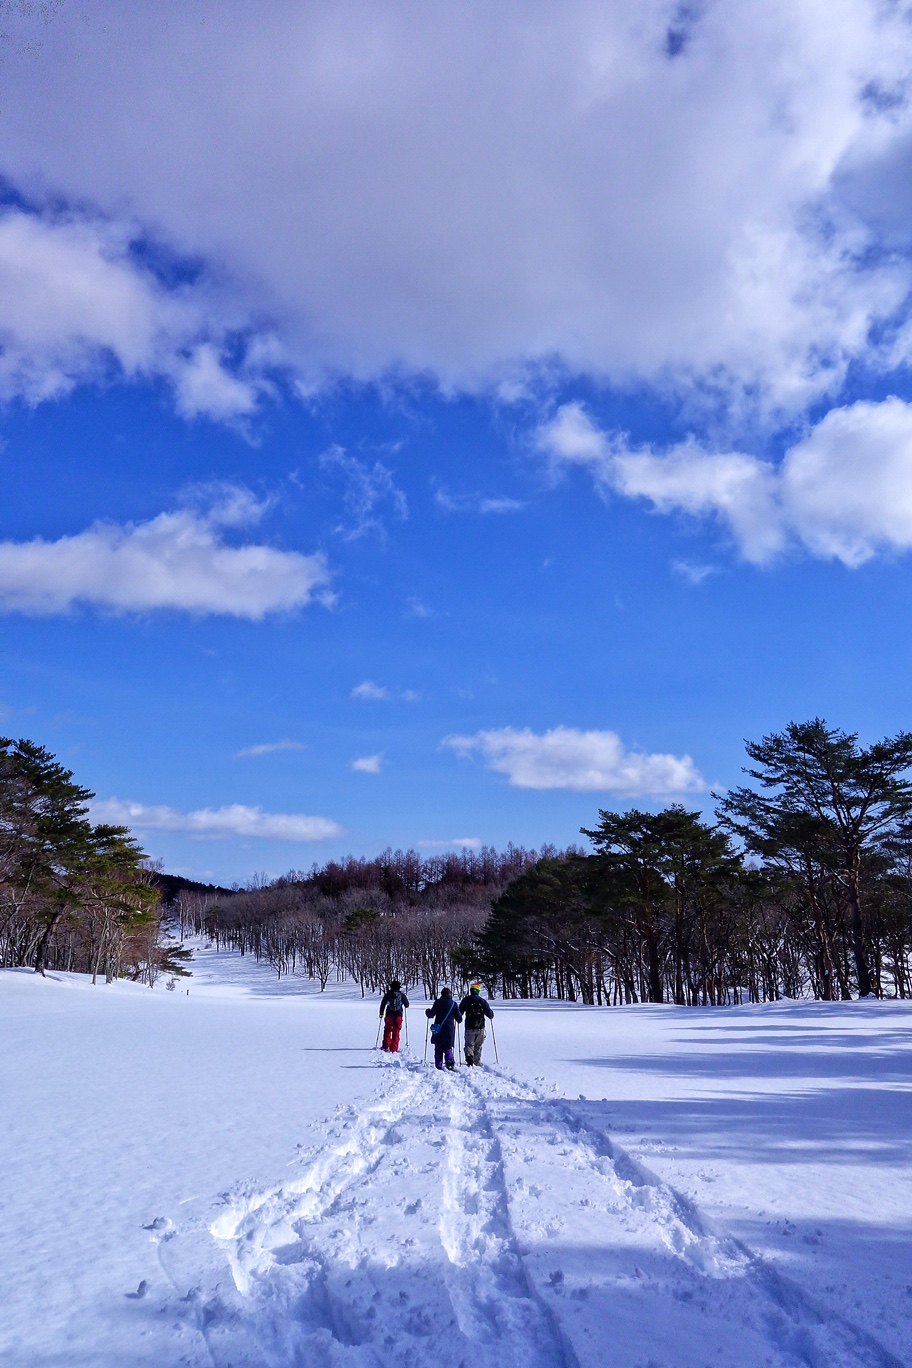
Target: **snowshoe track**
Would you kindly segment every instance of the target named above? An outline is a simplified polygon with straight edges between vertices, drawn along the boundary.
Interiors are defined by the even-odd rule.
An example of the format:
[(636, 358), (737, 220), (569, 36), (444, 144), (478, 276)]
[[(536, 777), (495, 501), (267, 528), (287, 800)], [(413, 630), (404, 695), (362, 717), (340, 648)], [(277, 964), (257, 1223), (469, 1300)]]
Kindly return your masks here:
[[(494, 1133), (500, 1136), (514, 1228), (518, 1231), (529, 1276), (566, 1308), (560, 1318), (582, 1364), (596, 1363), (595, 1346), (613, 1346), (614, 1363), (672, 1368), (681, 1363), (712, 1363), (715, 1368), (743, 1365), (805, 1365), (809, 1368), (900, 1368), (900, 1361), (866, 1332), (814, 1304), (798, 1287), (732, 1237), (716, 1231), (691, 1202), (574, 1114), (573, 1106), (499, 1073), (478, 1080)], [(559, 1242), (559, 1267), (550, 1267), (549, 1238)], [(622, 1344), (639, 1344), (638, 1353), (627, 1358)], [(562, 1235), (572, 1225), (573, 1243)]]
[(160, 1258), (176, 1295), (168, 1305), (186, 1350), (181, 1362), (232, 1368), (385, 1368), (394, 1361), (429, 1368), (588, 1368), (610, 1361), (614, 1368), (799, 1368), (903, 1368), (899, 1361), (866, 1333), (814, 1305), (798, 1288), (732, 1238), (715, 1231), (692, 1204), (573, 1113), (573, 1106), (497, 1071), (466, 1070), (444, 1075), (409, 1064), (385, 1070), (377, 1099), (359, 1114), (353, 1107), (328, 1127), (329, 1142), (303, 1158), (302, 1173), (277, 1187), (227, 1194), (208, 1223), (157, 1232)]
[[(443, 1198), (440, 1228), (441, 1242), (451, 1265), (446, 1282), (462, 1335), (473, 1347), (473, 1361), (528, 1368), (576, 1368), (577, 1358), (566, 1348), (550, 1314), (531, 1287), (511, 1223), (501, 1150), (489, 1120), (486, 1106), (466, 1077), (459, 1079), (450, 1100), (446, 1166), (443, 1175)], [(489, 1360), (490, 1346), (496, 1347)]]

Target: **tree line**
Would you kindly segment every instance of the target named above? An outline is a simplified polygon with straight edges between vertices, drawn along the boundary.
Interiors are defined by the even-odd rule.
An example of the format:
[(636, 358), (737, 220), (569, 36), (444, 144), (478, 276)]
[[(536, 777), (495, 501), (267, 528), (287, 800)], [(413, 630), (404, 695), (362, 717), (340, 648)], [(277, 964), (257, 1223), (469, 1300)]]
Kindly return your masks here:
[(74, 776), (48, 750), (26, 739), (0, 738), (0, 968), (30, 966), (40, 973), (54, 969), (87, 973), (110, 981), (123, 976), (152, 983), (159, 972), (182, 974), (187, 953), (172, 944), (163, 932), (161, 893), (144, 853), (125, 826), (93, 824), (88, 815), (93, 793), (75, 782)]
[(488, 847), (425, 857), (416, 852), (387, 850), (374, 859), (351, 858), (289, 873), (273, 881), (262, 880), (226, 897), (181, 891), (172, 904), (182, 937), (188, 929), (205, 936), (219, 947), (228, 947), (270, 963), (279, 975), (299, 972), (319, 981), (323, 990), (330, 981), (354, 981), (363, 993), (380, 991), (393, 977), (409, 985), (420, 984), (431, 998), (444, 983), (466, 981), (475, 942), (490, 917), (492, 903), (514, 879), (542, 859), (562, 860), (569, 854), (549, 847), (540, 852), (510, 845), (503, 853)]
[(355, 981), (363, 993), (379, 991), (392, 977), (434, 996), (446, 981), (458, 987), (478, 976), (504, 997), (554, 997), (603, 1004), (647, 1002), (707, 1005), (803, 996), (830, 1000), (872, 995), (912, 998), (912, 734), (903, 732), (866, 747), (857, 738), (816, 718), (747, 744), (746, 783), (718, 796), (713, 820), (675, 803), (658, 812), (600, 810), (595, 826), (581, 830), (590, 847), (464, 851), (428, 856), (388, 850), (373, 859), (347, 858), (232, 891), (199, 885), (154, 870), (128, 829), (89, 821), (90, 794), (47, 750), (29, 741), (0, 738), (0, 967), (56, 968), (152, 982), (159, 972), (181, 973), (187, 952), (172, 943), (165, 927), (194, 932), (271, 964), (278, 974), (305, 973), (326, 988), (331, 979)]
[(714, 823), (675, 804), (658, 813), (600, 811), (598, 825), (584, 832), (594, 846), (591, 854), (541, 861), (514, 881), (493, 904), (491, 916), (475, 942), (474, 968), (500, 983), (505, 996), (555, 996), (601, 1003), (662, 1002), (702, 1005), (808, 996), (829, 1000), (871, 995), (911, 997), (912, 902), (912, 734), (902, 733), (865, 748), (858, 739), (817, 719), (747, 744), (749, 784), (718, 796)]
[(279, 974), (299, 971), (319, 980), (351, 979), (373, 993), (394, 976), (434, 996), (442, 983), (464, 984), (477, 975), (504, 997), (554, 997), (603, 1004), (646, 1002), (706, 1005), (796, 997), (912, 996), (912, 734), (901, 733), (865, 748), (854, 735), (815, 719), (747, 744), (746, 784), (716, 797), (714, 821), (674, 803), (660, 812), (600, 810), (598, 824), (582, 831), (592, 848), (460, 852), (425, 860), (414, 852), (388, 852), (374, 860), (347, 860), (282, 877), (221, 900), (186, 894), (181, 915), (194, 930), (271, 963)]

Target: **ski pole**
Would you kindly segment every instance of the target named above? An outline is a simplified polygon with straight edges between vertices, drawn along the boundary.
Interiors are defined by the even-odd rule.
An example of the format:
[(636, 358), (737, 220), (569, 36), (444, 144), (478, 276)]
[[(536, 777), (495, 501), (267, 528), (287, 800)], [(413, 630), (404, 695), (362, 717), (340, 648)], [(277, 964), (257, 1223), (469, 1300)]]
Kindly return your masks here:
[(462, 1055), (461, 1032), (461, 1028), (459, 1023), (456, 1023), (456, 1030), (457, 1054), (457, 1065), (461, 1066), (463, 1059)]
[(406, 1050), (409, 1046), (408, 1012), (407, 1008), (404, 1012), (405, 1040)]
[(492, 1040), (495, 1056), (495, 1061), (499, 1066), (499, 1058), (497, 1049), (496, 1036), (493, 1019), (491, 1021)]
[(429, 1032), (430, 1022), (428, 1019), (426, 1026), (426, 1033), (424, 1051), (424, 1057), (423, 1062), (426, 1063), (427, 1061), (427, 1055)]
[(381, 1017), (378, 1024), (377, 1033), (374, 1049), (377, 1049), (379, 1046), (380, 1038), (380, 1034), (383, 1023), (383, 1018)]

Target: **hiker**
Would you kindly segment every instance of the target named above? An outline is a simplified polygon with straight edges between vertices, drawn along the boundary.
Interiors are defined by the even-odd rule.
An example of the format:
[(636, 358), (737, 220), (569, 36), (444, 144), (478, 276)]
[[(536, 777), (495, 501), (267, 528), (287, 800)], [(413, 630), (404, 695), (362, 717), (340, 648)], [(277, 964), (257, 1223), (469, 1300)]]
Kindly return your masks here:
[(471, 985), (470, 992), (459, 1005), (459, 1009), (465, 1021), (464, 1048), (466, 1062), (468, 1066), (481, 1065), (482, 1049), (486, 1034), (485, 1019), (493, 1019), (494, 1013), (488, 1002), (481, 994), (481, 984), (477, 982)]
[(384, 1020), (384, 1028), (382, 1050), (394, 1053), (399, 1051), (399, 1042), (404, 1010), (411, 1005), (398, 980), (392, 980), (381, 1002), (380, 1015)]
[(445, 1067), (449, 1070), (455, 1069), (454, 1048), (456, 1024), (462, 1021), (462, 1014), (448, 987), (443, 987), (432, 1007), (426, 1009), (426, 1016), (431, 1019), (430, 1031), (433, 1039), (435, 1055), (435, 1067), (441, 1070)]

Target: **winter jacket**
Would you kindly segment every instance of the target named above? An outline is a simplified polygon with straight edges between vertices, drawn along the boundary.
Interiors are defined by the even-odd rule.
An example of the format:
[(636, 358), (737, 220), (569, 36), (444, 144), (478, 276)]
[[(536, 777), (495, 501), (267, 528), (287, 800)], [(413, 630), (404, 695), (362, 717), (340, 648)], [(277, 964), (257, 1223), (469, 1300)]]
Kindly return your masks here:
[(485, 1019), (493, 1019), (494, 1012), (487, 1001), (479, 994), (470, 994), (460, 1002), (459, 1008), (468, 1029), (476, 1030), (484, 1028)]
[[(404, 1010), (410, 1006), (408, 998), (402, 990), (392, 990), (385, 994), (380, 1005), (380, 1016), (382, 1017), (387, 1014), (394, 1016), (401, 1016)], [(395, 1003), (398, 998), (398, 1007)]]
[[(437, 998), (432, 1007), (426, 1009), (426, 1016), (432, 1020), (432, 1036), (434, 1044), (445, 1050), (453, 1047), (455, 1040), (455, 1032), (456, 1024), (462, 1021), (462, 1014), (459, 1007), (451, 996)], [(433, 1033), (433, 1026), (440, 1026), (439, 1032)]]

